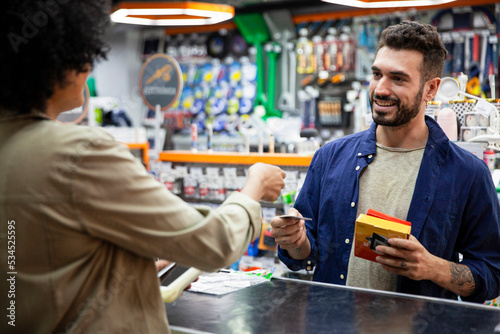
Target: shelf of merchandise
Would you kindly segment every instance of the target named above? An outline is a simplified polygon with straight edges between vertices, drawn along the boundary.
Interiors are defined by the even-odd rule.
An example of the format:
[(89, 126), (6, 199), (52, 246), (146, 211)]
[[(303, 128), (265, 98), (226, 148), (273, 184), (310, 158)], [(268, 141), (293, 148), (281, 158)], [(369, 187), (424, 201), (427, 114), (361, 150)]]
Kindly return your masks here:
[(311, 163), (312, 155), (301, 156), (303, 155), (284, 153), (246, 153), (224, 152), (202, 152), (180, 151), (162, 151), (159, 156), (160, 161), (172, 162), (191, 163), (223, 164), (238, 165), (251, 165), (259, 162), (282, 166), (296, 166), (307, 167)]
[[(278, 166), (286, 170), (306, 172), (313, 155), (302, 155), (286, 153), (249, 153), (227, 152), (218, 151), (212, 152), (203, 151), (195, 152), (184, 150), (169, 150), (160, 152), (158, 160), (164, 162), (169, 162), (177, 165), (192, 166), (201, 166), (236, 167), (239, 171), (239, 175), (250, 165), (261, 162)], [(257, 266), (263, 257), (268, 256), (274, 258), (276, 249), (269, 245), (259, 242), (257, 248), (264, 252), (262, 256), (251, 256), (247, 257), (246, 262), (248, 265)], [(200, 204), (220, 205), (223, 200), (215, 200), (200, 198), (187, 197), (178, 195), (187, 202), (195, 205)], [(283, 202), (279, 200), (274, 202), (270, 202), (260, 201), (262, 208), (275, 209), (277, 214), (285, 214)], [(265, 237), (264, 234), (266, 230), (263, 227), (261, 234), (262, 241)], [(250, 249), (255, 247), (254, 244)]]

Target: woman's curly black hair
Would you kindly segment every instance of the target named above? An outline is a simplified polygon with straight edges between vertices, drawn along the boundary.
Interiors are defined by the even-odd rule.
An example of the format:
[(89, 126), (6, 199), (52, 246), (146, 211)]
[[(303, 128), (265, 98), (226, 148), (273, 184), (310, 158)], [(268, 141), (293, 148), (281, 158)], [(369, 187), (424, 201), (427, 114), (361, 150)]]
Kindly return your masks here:
[(108, 48), (104, 40), (104, 34), (109, 21), (109, 0), (0, 0), (0, 107), (21, 114), (29, 113), (33, 108), (45, 111), (47, 101), (53, 94), (56, 83), (64, 87), (66, 70), (85, 71), (86, 67), (101, 58), (105, 59)]

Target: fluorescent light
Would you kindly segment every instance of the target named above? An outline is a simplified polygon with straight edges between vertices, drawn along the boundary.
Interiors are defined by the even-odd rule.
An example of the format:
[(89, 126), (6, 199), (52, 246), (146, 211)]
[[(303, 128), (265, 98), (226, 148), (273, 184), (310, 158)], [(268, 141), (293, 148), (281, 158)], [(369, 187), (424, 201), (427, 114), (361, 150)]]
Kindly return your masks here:
[(328, 0), (322, 0), (322, 1), (331, 3), (336, 4), (354, 7), (365, 8), (380, 8), (409, 7), (430, 6), (443, 4), (455, 1), (456, 0), (391, 0)]
[(120, 4), (110, 16), (112, 22), (142, 25), (157, 26), (176, 26), (199, 25), (209, 25), (219, 23), (230, 19), (234, 17), (234, 10), (233, 6), (187, 1), (181, 2), (125, 2)]

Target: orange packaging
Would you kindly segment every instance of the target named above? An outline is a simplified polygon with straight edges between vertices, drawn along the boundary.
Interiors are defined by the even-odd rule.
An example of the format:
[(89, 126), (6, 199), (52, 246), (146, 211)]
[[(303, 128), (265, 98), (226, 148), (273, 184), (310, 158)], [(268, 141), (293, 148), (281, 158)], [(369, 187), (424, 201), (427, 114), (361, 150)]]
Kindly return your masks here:
[(354, 255), (368, 260), (376, 262), (375, 258), (380, 254), (374, 250), (377, 245), (388, 245), (387, 240), (391, 238), (399, 238), (408, 239), (411, 232), (411, 223), (382, 213), (371, 209), (365, 214), (360, 214), (355, 223), (355, 246)]

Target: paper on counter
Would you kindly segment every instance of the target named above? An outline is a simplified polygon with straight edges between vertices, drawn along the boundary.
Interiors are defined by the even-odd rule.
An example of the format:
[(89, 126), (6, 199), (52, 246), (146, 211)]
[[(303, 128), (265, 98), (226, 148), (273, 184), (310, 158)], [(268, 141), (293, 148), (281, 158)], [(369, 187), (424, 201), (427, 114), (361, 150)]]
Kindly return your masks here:
[(186, 291), (195, 292), (216, 295), (220, 295), (229, 293), (269, 281), (266, 277), (252, 275), (245, 272), (219, 272), (217, 273), (207, 273), (199, 276), (198, 280), (192, 283), (191, 288)]

